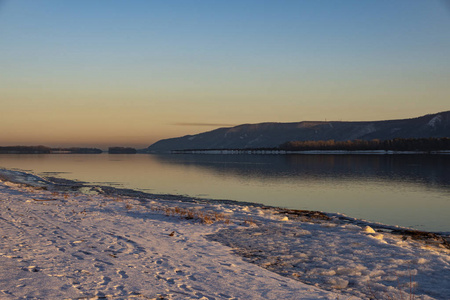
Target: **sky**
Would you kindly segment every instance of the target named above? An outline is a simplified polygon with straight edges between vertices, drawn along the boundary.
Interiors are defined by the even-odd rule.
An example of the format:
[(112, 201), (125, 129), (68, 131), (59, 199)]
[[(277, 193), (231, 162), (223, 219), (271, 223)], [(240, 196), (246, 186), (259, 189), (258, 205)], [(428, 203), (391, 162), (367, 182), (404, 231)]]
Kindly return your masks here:
[(182, 0), (164, 1), (139, 0), (131, 1), (99, 0), (0, 0), (0, 146), (27, 145), (106, 147), (117, 146), (146, 147), (160, 139), (182, 136), (246, 123), (316, 121), (366, 121), (408, 118), (450, 110), (450, 0), (388, 0), (366, 1), (357, 0), (265, 1), (233, 1)]

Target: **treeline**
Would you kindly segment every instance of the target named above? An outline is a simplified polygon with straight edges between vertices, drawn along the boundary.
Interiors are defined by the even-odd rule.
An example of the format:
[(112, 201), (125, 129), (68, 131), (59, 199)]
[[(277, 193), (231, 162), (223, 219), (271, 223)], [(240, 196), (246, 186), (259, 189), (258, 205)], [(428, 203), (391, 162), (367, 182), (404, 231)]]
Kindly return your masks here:
[(52, 150), (51, 148), (43, 146), (9, 146), (5, 147), (0, 147), (0, 153), (3, 154), (50, 154)]
[(136, 154), (137, 152), (138, 151), (134, 148), (128, 147), (109, 147), (108, 152), (110, 154)]
[(50, 153), (59, 153), (78, 154), (99, 154), (104, 152), (100, 149), (96, 148), (85, 148), (73, 147), (71, 148), (52, 148), (52, 152)]
[(75, 154), (98, 154), (104, 152), (100, 149), (94, 148), (82, 148), (78, 147), (66, 148), (52, 148), (44, 146), (7, 146), (5, 147), (0, 147), (0, 154), (50, 154), (54, 153)]
[(279, 150), (294, 151), (310, 151), (314, 150), (325, 151), (341, 150), (348, 151), (378, 150), (393, 151), (417, 151), (428, 152), (435, 151), (450, 150), (450, 138), (424, 138), (412, 139), (395, 138), (397, 139), (385, 140), (380, 140), (376, 139), (372, 140), (362, 140), (340, 141), (329, 140), (325, 141), (293, 141), (287, 142), (279, 146)]

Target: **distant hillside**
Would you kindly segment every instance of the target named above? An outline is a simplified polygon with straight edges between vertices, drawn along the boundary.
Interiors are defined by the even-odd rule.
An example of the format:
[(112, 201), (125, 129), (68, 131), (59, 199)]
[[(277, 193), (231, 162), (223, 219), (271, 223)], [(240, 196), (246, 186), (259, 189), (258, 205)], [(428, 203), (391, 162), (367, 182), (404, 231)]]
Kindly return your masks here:
[(161, 140), (147, 148), (147, 152), (169, 152), (173, 150), (198, 149), (234, 149), (257, 148), (273, 148), (289, 141), (313, 141), (328, 140), (343, 141), (359, 139), (364, 140), (378, 139), (383, 140), (398, 138), (418, 138), (441, 137), (450, 137), (450, 111), (427, 115), (418, 118), (367, 122), (314, 122), (308, 121), (292, 123), (272, 123), (246, 124), (228, 128), (221, 128), (200, 134)]

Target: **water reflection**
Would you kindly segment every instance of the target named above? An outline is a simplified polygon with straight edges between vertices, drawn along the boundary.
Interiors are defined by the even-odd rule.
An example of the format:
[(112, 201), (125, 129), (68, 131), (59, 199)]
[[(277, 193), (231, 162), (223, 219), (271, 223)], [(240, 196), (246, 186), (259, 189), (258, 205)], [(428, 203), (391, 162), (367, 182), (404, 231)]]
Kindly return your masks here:
[(435, 231), (450, 231), (450, 171), (450, 156), (437, 155), (277, 155), (159, 155), (150, 157), (167, 167), (174, 167), (206, 174), (203, 178), (204, 182), (201, 188), (209, 193), (211, 197), (247, 201), (299, 209), (319, 210), (329, 212), (339, 212), (355, 217), (392, 225), (397, 225)]
[(163, 164), (172, 164), (200, 168), (219, 175), (227, 174), (247, 178), (255, 178), (277, 180), (293, 179), (312, 180), (328, 179), (339, 180), (363, 180), (409, 182), (416, 184), (422, 183), (426, 186), (450, 189), (450, 155), (444, 155), (209, 155), (182, 154), (178, 155), (151, 155)]

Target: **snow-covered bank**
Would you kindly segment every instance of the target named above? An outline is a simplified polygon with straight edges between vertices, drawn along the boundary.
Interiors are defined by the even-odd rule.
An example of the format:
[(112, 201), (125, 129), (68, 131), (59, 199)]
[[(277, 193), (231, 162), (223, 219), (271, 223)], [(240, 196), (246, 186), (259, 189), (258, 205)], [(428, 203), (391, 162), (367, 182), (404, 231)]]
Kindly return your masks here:
[[(214, 224), (207, 226), (196, 221), (187, 221), (178, 217), (167, 217), (163, 211), (154, 211), (160, 204), (155, 202), (144, 205), (138, 200), (76, 194), (64, 194), (20, 186), (3, 181), (0, 185), (0, 219), (0, 299), (74, 299), (87, 298), (126, 299), (133, 298), (158, 299), (336, 299), (336, 295), (279, 275), (242, 261), (240, 257), (232, 255), (228, 248), (218, 243), (207, 241), (204, 237), (218, 229), (222, 224)], [(176, 203), (164, 203), (164, 206), (177, 205)]]
[[(450, 254), (448, 249), (439, 242), (427, 243), (387, 232), (375, 232), (371, 228), (348, 223), (337, 217), (329, 219), (320, 214), (295, 214), (280, 210), (226, 203), (215, 203), (137, 198), (111, 195), (90, 195), (73, 192), (67, 186), (61, 190), (37, 178), (38, 186), (47, 186), (47, 190), (4, 181), (0, 182), (0, 299), (15, 299), (108, 298), (115, 299), (143, 298), (184, 299), (349, 299), (388, 298), (401, 299), (402, 291), (407, 295), (412, 285), (416, 299), (446, 299), (450, 292)], [(34, 182), (32, 175), (2, 170), (3, 179), (12, 180), (16, 174), (30, 184)], [(192, 219), (178, 216), (190, 214)]]

